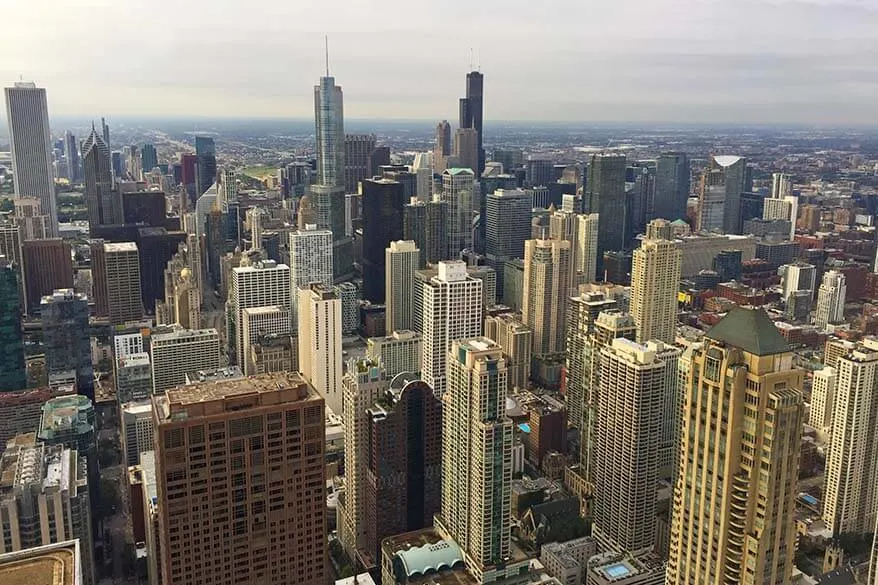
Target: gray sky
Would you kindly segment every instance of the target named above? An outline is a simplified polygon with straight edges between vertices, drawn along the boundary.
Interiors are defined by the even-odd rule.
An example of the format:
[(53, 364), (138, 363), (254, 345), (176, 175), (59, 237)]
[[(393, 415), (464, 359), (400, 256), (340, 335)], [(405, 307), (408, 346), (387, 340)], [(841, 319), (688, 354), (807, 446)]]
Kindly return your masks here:
[(345, 91), (345, 116), (456, 120), (457, 98), (462, 94), (472, 46), (486, 76), (486, 118), (500, 120), (863, 123), (878, 124), (878, 0), (430, 0), (148, 0), (0, 0), (4, 21), (0, 38), (0, 81), (7, 86), (20, 75), (48, 89), (51, 115), (193, 115), (243, 117), (312, 117), (312, 87), (323, 71), (323, 33), (330, 34), (330, 70)]

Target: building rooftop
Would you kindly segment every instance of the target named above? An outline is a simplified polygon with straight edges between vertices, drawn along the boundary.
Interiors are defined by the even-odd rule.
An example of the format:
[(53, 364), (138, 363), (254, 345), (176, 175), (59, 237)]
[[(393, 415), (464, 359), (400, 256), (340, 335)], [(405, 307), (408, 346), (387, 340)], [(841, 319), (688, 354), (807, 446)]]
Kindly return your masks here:
[(105, 252), (109, 253), (118, 252), (137, 252), (137, 245), (133, 242), (121, 242), (119, 243), (105, 243), (104, 248)]
[(219, 368), (206, 370), (200, 370), (191, 373), (187, 373), (185, 377), (187, 384), (193, 384), (202, 382), (206, 382), (230, 380), (240, 379), (244, 377), (243, 373), (239, 366), (228, 366)]
[(761, 309), (752, 309), (736, 308), (731, 311), (706, 333), (707, 338), (722, 342), (758, 356), (764, 356), (790, 352), (789, 345), (772, 322), (765, 311)]
[(63, 432), (84, 433), (93, 432), (94, 428), (93, 421), (93, 407), (91, 402), (87, 397), (80, 395), (70, 395), (50, 399), (42, 407), (42, 417), (39, 435), (41, 440), (51, 439), (53, 434)]
[[(391, 557), (394, 569), (402, 571), (408, 576), (408, 584), (413, 585), (476, 585), (479, 581), (468, 572), (464, 565), (462, 552), (456, 543), (445, 540), (432, 528), (401, 534), (384, 539), (381, 546), (382, 554)], [(444, 570), (440, 573), (435, 570), (440, 567)]]
[(191, 338), (208, 335), (218, 336), (217, 330), (212, 328), (208, 329), (191, 330), (180, 327), (165, 333), (159, 333), (152, 335), (152, 340), (153, 344), (172, 340)]
[(78, 585), (82, 583), (80, 571), (80, 549), (77, 541), (67, 541), (65, 542), (26, 549), (0, 555), (0, 582), (4, 585)]

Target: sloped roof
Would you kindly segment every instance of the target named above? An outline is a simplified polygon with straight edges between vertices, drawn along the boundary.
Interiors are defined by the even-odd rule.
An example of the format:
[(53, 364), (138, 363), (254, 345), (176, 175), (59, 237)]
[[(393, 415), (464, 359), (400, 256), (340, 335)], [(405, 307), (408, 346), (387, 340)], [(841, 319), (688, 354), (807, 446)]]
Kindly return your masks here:
[(418, 574), (423, 575), (453, 568), (459, 563), (463, 563), (463, 553), (457, 544), (449, 540), (442, 540), (435, 543), (411, 548), (397, 553), (398, 557), (402, 560), (407, 576), (411, 577)]
[(784, 353), (790, 351), (789, 345), (763, 309), (754, 309), (736, 308), (731, 311), (706, 333), (707, 338), (722, 342), (752, 354), (762, 356)]

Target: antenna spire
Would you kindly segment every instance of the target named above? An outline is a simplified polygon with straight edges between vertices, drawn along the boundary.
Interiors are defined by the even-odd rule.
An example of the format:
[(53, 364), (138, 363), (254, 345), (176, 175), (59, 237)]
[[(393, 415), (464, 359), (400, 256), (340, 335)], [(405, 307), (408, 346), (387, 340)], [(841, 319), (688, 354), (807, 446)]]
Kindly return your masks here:
[(328, 42), (328, 35), (325, 35), (325, 59), (326, 73), (326, 77), (329, 77), (329, 63)]

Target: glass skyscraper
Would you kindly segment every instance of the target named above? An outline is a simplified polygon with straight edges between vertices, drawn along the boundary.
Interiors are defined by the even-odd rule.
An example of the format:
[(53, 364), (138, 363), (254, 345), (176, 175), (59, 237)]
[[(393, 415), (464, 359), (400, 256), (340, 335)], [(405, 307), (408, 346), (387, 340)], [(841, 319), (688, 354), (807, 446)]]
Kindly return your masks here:
[(4, 257), (0, 257), (0, 391), (14, 391), (26, 388), (26, 372), (21, 321), (21, 312), (17, 273), (13, 266), (7, 263)]

